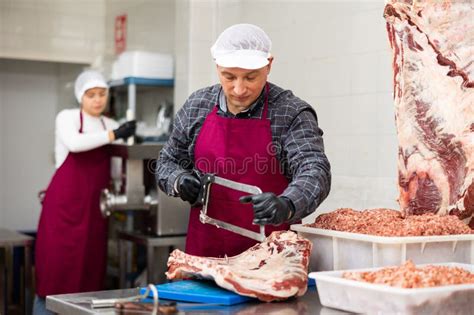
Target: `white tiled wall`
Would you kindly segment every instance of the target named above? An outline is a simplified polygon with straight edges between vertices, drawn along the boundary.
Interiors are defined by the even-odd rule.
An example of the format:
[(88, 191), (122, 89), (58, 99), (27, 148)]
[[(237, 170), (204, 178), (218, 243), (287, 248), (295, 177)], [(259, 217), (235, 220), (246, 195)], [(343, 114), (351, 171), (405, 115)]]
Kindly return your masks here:
[(105, 0), (106, 4), (106, 13), (105, 28), (106, 38), (105, 53), (107, 57), (114, 57), (115, 53), (114, 38), (114, 25), (116, 16), (127, 14), (127, 50), (143, 50), (164, 53), (174, 53), (175, 5), (175, 0)]
[(105, 0), (85, 0), (81, 1), (65, 0), (0, 0), (0, 57), (8, 58), (79, 63), (90, 63), (103, 53), (104, 47)]
[(174, 96), (175, 112), (180, 108), (186, 99), (190, 92), (189, 83), (189, 79), (190, 75), (189, 70), (189, 63), (190, 56), (189, 52), (190, 42), (190, 5), (189, 1), (183, 0), (177, 0), (175, 10), (175, 54), (174, 52), (175, 60), (175, 92)]
[(383, 14), (384, 0), (324, 1), (272, 1), (264, 0), (216, 1), (192, 0), (187, 2), (189, 27), (177, 31), (176, 39), (188, 29), (186, 44), (177, 42), (177, 47), (187, 51), (187, 70), (181, 74), (188, 79), (186, 89), (179, 88), (181, 81), (177, 81), (177, 90), (187, 95), (178, 95), (174, 98), (184, 100), (188, 94), (198, 88), (217, 82), (209, 52), (209, 48), (220, 32), (234, 23), (253, 23), (261, 26), (272, 39), (275, 59), (270, 77), (271, 82), (292, 90), (295, 94), (313, 105), (318, 114), (319, 122), (325, 133), (326, 152), (332, 164), (333, 182), (330, 196), (318, 209), (317, 213), (330, 211), (340, 207), (351, 207), (359, 209), (382, 207), (398, 208), (396, 173), (397, 144), (394, 117), (394, 108), (391, 94), (392, 88), (391, 53), (387, 39)]

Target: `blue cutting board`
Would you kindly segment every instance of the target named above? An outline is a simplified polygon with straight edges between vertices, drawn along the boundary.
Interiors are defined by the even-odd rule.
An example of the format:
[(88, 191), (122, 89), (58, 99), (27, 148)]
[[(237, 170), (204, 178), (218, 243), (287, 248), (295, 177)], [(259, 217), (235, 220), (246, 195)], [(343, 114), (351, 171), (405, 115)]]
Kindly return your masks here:
[[(180, 301), (203, 303), (209, 303), (225, 305), (233, 305), (253, 300), (253, 298), (240, 295), (217, 286), (214, 282), (208, 281), (186, 280), (179, 281), (156, 285), (160, 299), (166, 299)], [(146, 290), (146, 288), (140, 288), (140, 294), (143, 294)], [(152, 297), (151, 292), (149, 297)]]

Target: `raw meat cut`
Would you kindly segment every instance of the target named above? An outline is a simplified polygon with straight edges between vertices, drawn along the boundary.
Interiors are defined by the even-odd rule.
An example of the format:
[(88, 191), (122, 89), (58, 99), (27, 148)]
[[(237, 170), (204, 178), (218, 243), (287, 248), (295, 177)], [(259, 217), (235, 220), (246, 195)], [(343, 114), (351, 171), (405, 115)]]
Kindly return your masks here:
[(394, 89), (395, 114), (399, 145), (398, 164), (399, 202), (404, 215), (427, 213), (454, 214), (474, 228), (474, 31), (474, 1), (389, 0), (384, 11), (390, 43), (393, 51)]
[(254, 297), (267, 302), (285, 300), (293, 296), (301, 296), (307, 291), (307, 275), (309, 259), (312, 247), (312, 243), (308, 240), (299, 236), (293, 231), (276, 231), (266, 238), (264, 242), (255, 245), (237, 256), (223, 258), (203, 257), (189, 255), (179, 250), (174, 250), (168, 260), (168, 270), (166, 274), (169, 279), (181, 279), (190, 278), (213, 279), (219, 286), (242, 295)]
[(409, 216), (403, 218), (400, 211), (389, 209), (373, 209), (361, 211), (348, 208), (341, 208), (329, 213), (322, 214), (317, 217), (314, 223), (305, 225), (310, 227), (365, 234), (391, 237), (396, 236), (422, 236), (445, 235), (474, 234), (474, 230), (467, 225), (456, 216), (452, 215), (439, 215), (431, 213)]

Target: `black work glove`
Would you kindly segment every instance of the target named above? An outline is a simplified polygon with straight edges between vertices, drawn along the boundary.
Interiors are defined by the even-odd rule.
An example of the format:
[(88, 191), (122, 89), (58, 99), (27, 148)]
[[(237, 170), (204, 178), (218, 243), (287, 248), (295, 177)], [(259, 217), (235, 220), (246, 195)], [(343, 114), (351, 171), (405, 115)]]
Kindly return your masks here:
[(194, 174), (188, 173), (184, 173), (179, 175), (177, 179), (177, 183), (176, 188), (178, 193), (182, 200), (187, 201), (192, 205), (196, 204), (201, 188), (201, 183), (199, 178)]
[(118, 127), (117, 129), (113, 130), (114, 135), (116, 140), (119, 139), (126, 139), (131, 136), (135, 134), (136, 126), (136, 122), (137, 121), (133, 120), (132, 121), (128, 121)]
[(272, 193), (269, 192), (260, 194), (244, 196), (240, 198), (240, 203), (247, 203), (251, 202), (253, 204), (254, 216), (253, 224), (265, 225), (269, 224), (276, 225), (282, 224), (293, 216), (295, 211), (294, 206), (290, 199), (283, 197), (279, 197)]

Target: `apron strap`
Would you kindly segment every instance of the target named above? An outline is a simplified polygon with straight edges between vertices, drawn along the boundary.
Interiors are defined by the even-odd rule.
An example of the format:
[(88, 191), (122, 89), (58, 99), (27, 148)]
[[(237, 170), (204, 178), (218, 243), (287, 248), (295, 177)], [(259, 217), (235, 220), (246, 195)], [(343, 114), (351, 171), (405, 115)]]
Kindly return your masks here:
[(83, 131), (83, 118), (82, 109), (80, 109), (80, 124), (79, 133), (82, 133)]
[[(80, 109), (80, 124), (79, 133), (83, 133), (83, 118), (82, 109)], [(101, 118), (100, 116), (100, 120), (104, 130), (107, 130), (106, 127), (105, 123), (102, 116)]]
[(268, 108), (269, 90), (269, 83), (267, 82), (265, 86), (265, 97), (264, 106), (261, 119), (263, 120), (267, 119)]

